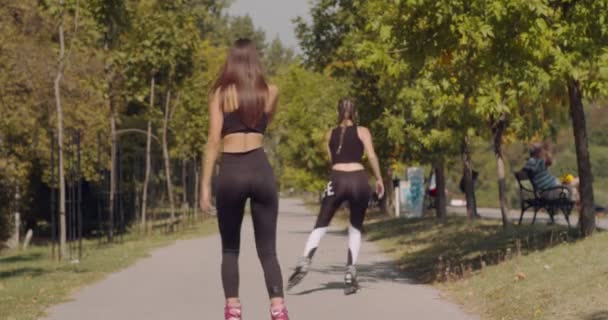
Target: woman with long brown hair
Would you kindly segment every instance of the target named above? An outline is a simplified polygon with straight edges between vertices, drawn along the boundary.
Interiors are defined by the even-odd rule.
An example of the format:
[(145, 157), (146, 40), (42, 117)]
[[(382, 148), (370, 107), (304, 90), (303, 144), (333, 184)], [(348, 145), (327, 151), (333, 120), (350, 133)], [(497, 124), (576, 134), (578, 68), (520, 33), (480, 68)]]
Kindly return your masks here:
[(355, 266), (361, 246), (361, 231), (365, 215), (371, 195), (371, 190), (368, 180), (368, 176), (362, 163), (364, 153), (366, 154), (376, 180), (376, 193), (380, 199), (385, 194), (377, 156), (373, 146), (371, 133), (368, 129), (357, 125), (357, 113), (355, 104), (352, 99), (342, 99), (338, 105), (338, 126), (329, 131), (327, 135), (329, 157), (332, 164), (332, 170), (329, 182), (324, 192), (320, 210), (315, 226), (308, 239), (303, 255), (298, 262), (294, 272), (289, 279), (288, 289), (300, 283), (307, 273), (313, 257), (336, 211), (346, 200), (349, 204), (350, 210), (350, 220), (348, 246), (347, 265), (345, 276), (345, 295), (355, 293), (358, 289)]
[(247, 39), (237, 40), (229, 51), (225, 64), (214, 86), (209, 105), (209, 129), (202, 180), (202, 208), (204, 212), (211, 209), (211, 176), (221, 148), (221, 157), (217, 182), (216, 204), (218, 221), (222, 244), (221, 276), (226, 300), (225, 311), (225, 320), (241, 320), (241, 306), (239, 298), (239, 282), (238, 261), (240, 245), (240, 230), (244, 215), (245, 203), (249, 198), (254, 229), (257, 252), (263, 268), (266, 285), (270, 299), (272, 320), (289, 320), (284, 302), (282, 276), (276, 253), (276, 232), (278, 209), (278, 195), (274, 175), (263, 149), (263, 139), (266, 128), (276, 110), (278, 97), (278, 90), (275, 86), (267, 84), (257, 50), (253, 42)]

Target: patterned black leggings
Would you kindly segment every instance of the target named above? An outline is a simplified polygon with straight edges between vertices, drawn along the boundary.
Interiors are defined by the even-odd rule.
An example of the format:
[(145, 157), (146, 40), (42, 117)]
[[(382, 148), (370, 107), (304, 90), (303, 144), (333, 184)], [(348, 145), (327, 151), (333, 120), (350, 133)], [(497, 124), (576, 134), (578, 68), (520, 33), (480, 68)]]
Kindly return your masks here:
[(361, 244), (361, 232), (363, 223), (371, 194), (371, 189), (369, 185), (367, 173), (364, 170), (351, 172), (338, 171), (334, 170), (331, 174), (331, 178), (324, 192), (320, 212), (318, 216), (313, 230), (308, 239), (305, 250), (304, 255), (310, 258), (313, 257), (320, 243), (321, 239), (326, 233), (329, 225), (339, 207), (347, 200), (350, 210), (349, 243), (349, 247), (347, 261), (347, 265), (355, 264), (358, 256)]

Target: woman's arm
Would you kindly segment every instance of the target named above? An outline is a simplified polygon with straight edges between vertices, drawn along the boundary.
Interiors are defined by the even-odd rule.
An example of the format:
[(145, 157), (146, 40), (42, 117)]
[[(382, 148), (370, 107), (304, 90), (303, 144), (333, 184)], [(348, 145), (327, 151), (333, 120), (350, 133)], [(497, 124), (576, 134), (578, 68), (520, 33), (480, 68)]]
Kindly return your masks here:
[(268, 90), (269, 95), (267, 96), (269, 97), (265, 111), (267, 113), (269, 121), (271, 121), (277, 109), (278, 103), (279, 90), (277, 86), (273, 85), (269, 85)]
[(207, 211), (211, 209), (211, 180), (213, 173), (215, 164), (220, 150), (221, 140), (221, 132), (223, 124), (223, 117), (220, 102), (220, 95), (219, 90), (210, 98), (209, 109), (209, 125), (207, 143), (205, 149), (205, 154), (202, 173), (201, 204), (203, 211)]
[(331, 130), (327, 132), (325, 136), (325, 141), (324, 141), (326, 148), (327, 153), (330, 163), (333, 163), (332, 155), (331, 150), (329, 146), (329, 143), (331, 136), (332, 131)]
[(384, 193), (384, 189), (382, 177), (380, 171), (379, 161), (374, 148), (371, 134), (367, 128), (363, 127), (357, 127), (358, 135), (362, 142), (364, 146), (364, 150), (368, 158), (370, 164), (372, 168), (376, 181), (376, 192), (378, 193), (378, 197), (381, 199)]

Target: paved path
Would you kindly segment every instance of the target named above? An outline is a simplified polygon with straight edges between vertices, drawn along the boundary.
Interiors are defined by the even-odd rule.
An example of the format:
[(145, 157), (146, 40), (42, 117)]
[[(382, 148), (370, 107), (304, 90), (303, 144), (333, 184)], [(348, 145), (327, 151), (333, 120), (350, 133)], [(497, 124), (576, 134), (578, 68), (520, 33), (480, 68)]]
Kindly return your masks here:
[[(49, 310), (49, 320), (160, 320), (175, 319), (184, 320), (197, 319), (204, 320), (223, 319), (223, 300), (219, 275), (220, 243), (217, 235), (205, 238), (181, 241), (171, 246), (154, 251), (151, 256), (130, 267), (76, 293), (72, 302), (56, 306)], [(363, 289), (356, 295), (344, 296), (342, 289), (343, 266), (346, 255), (346, 236), (340, 228), (335, 228), (324, 238), (313, 265), (313, 269), (306, 279), (286, 297), (292, 320), (377, 320), (384, 319), (465, 320), (477, 318), (465, 314), (455, 305), (441, 299), (437, 290), (427, 286), (411, 284), (395, 272), (390, 261), (372, 243), (363, 243), (359, 271)], [(244, 306), (244, 320), (268, 320), (267, 302), (261, 268), (255, 253), (250, 219), (246, 219), (243, 230), (240, 266), (241, 274), (241, 296)], [(279, 224), (279, 251), (285, 279), (303, 248), (304, 243), (315, 217), (296, 200), (282, 200)]]
[[(478, 214), (484, 218), (501, 220), (501, 211), (497, 208), (478, 208)], [(537, 214), (536, 223), (548, 223), (550, 220), (549, 216), (543, 210)], [(608, 230), (608, 218), (596, 218), (596, 225), (599, 229)], [(520, 210), (511, 210), (508, 214), (508, 218), (516, 224), (519, 222), (520, 214)], [(466, 215), (466, 207), (448, 207), (448, 212), (460, 215)], [(555, 223), (566, 226), (567, 222), (563, 215), (560, 211), (555, 217)], [(533, 214), (532, 210), (530, 210), (525, 213), (522, 224), (530, 224), (532, 220)], [(574, 229), (578, 223), (578, 215), (571, 214), (570, 219), (571, 225)]]

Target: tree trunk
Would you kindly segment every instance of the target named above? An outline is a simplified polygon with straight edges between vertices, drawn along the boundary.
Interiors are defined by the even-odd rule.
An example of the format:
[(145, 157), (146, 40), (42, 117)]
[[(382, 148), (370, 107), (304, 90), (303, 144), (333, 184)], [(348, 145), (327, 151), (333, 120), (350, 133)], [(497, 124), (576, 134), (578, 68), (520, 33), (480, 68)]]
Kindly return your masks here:
[(198, 217), (200, 212), (200, 178), (199, 165), (199, 161), (195, 159), (194, 172), (195, 185), (194, 196), (194, 212), (196, 213), (196, 217)]
[(171, 178), (170, 157), (169, 159), (167, 136), (168, 124), (170, 116), (170, 110), (171, 90), (168, 90), (166, 98), (163, 124), (162, 133), (162, 145), (165, 169), (167, 189), (170, 208), (170, 212), (171, 224), (175, 222), (175, 212), (173, 194), (173, 188)]
[(188, 189), (187, 182), (187, 170), (188, 162), (185, 158), (182, 161), (182, 190), (183, 188), (182, 197), (182, 208), (184, 208), (186, 204), (189, 208), (187, 193)]
[[(147, 126), (146, 147), (146, 153), (145, 174), (142, 195), (141, 222), (141, 227), (145, 230), (147, 230), (146, 226), (147, 220), (147, 206), (148, 186), (150, 177), (151, 169), (151, 151), (152, 129), (152, 124), (149, 119)], [(154, 76), (151, 77), (150, 98), (149, 107), (151, 111), (154, 106), (154, 100), (155, 78)]]
[(383, 182), (385, 190), (385, 193), (382, 199), (379, 199), (380, 203), (380, 208), (382, 212), (386, 215), (391, 215), (394, 211), (393, 203), (392, 202), (394, 198), (394, 191), (392, 179), (392, 171), (390, 167), (388, 167), (385, 174), (383, 176)]
[(505, 169), (503, 151), (502, 147), (504, 130), (506, 129), (506, 116), (503, 112), (493, 128), (493, 133), (494, 149), (496, 160), (497, 168), (499, 201), (500, 205), (503, 228), (506, 229), (510, 226), (508, 216), (509, 209), (506, 197), (506, 188)]
[[(65, 66), (65, 43), (63, 23), (63, 16), (62, 16), (58, 27), (60, 44), (59, 67), (54, 83), (55, 98), (56, 102), (57, 122), (58, 165), (59, 177), (59, 182), (58, 186), (59, 190), (59, 231), (60, 235), (59, 248), (59, 259), (65, 259), (68, 255), (66, 243), (67, 228), (66, 221), (66, 206), (65, 202), (66, 198), (64, 165), (63, 142), (63, 111), (62, 107), (60, 85), (63, 78), (63, 73)], [(63, 7), (63, 0), (59, 0), (59, 4)]]
[(470, 139), (467, 135), (463, 139), (462, 147), (463, 167), (464, 186), (466, 199), (467, 214), (469, 218), (474, 219), (478, 217), (477, 209), (476, 205), (475, 192), (473, 181), (472, 166), (470, 154)]
[(111, 153), (110, 176), (109, 210), (109, 221), (108, 232), (109, 242), (113, 242), (114, 232), (114, 224), (115, 202), (116, 186), (117, 152), (117, 146), (116, 123), (115, 113), (114, 106), (112, 101), (111, 94), (112, 90), (109, 89), (110, 94), (109, 95), (108, 100), (110, 111), (111, 142)]
[(571, 115), (576, 149), (579, 180), (580, 208), (580, 222), (581, 234), (584, 236), (589, 236), (595, 231), (596, 223), (594, 206), (593, 181), (589, 151), (585, 116), (579, 82), (571, 78), (568, 82), (568, 89)]
[(445, 191), (446, 191), (445, 170), (445, 162), (442, 160), (437, 162), (434, 169), (435, 173), (436, 185), (436, 189), (437, 193), (435, 201), (436, 201), (436, 214), (438, 218), (447, 218), (447, 199)]
[(14, 198), (15, 202), (14, 208), (15, 212), (14, 211), (15, 227), (14, 235), (15, 241), (15, 248), (18, 248), (20, 243), (21, 218), (21, 215), (19, 211), (20, 195), (19, 185), (18, 187), (17, 185)]

